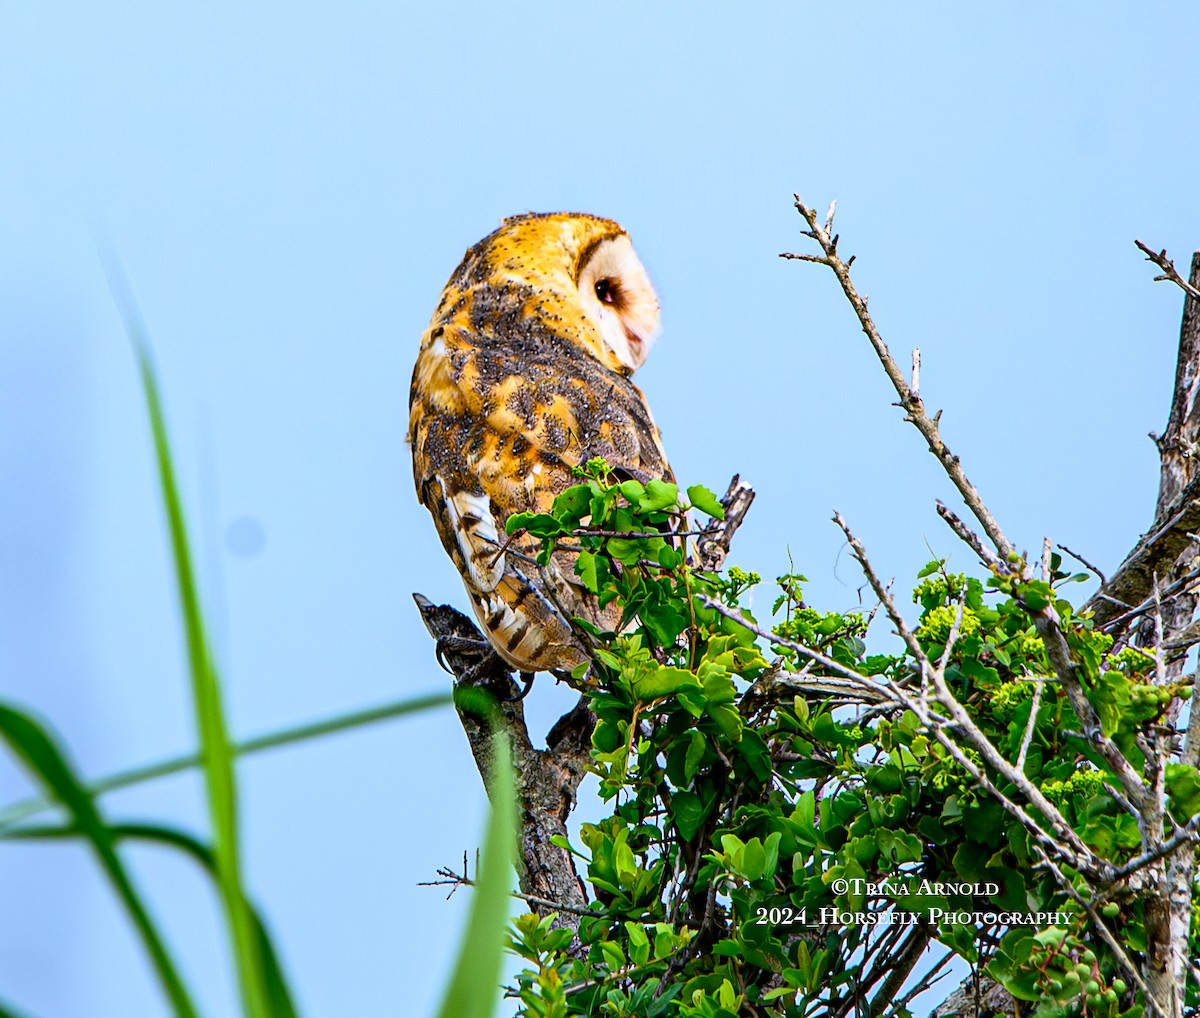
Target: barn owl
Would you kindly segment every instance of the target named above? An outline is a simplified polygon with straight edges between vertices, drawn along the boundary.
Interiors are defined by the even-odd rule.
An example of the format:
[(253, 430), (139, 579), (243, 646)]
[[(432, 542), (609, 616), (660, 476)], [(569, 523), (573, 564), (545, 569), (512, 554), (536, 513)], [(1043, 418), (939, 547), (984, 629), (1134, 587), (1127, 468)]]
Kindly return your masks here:
[(449, 280), (422, 339), (411, 382), (409, 431), (417, 496), (431, 513), (442, 544), (463, 578), (476, 617), (493, 650), (529, 684), (535, 671), (565, 674), (588, 659), (570, 619), (578, 616), (601, 628), (614, 629), (620, 618), (615, 603), (601, 610), (574, 573), (575, 554), (558, 550), (544, 569), (535, 562), (540, 542), (524, 534), (508, 540), (504, 525), (512, 513), (549, 510), (554, 497), (575, 482), (571, 467), (602, 456), (622, 478), (672, 480), (657, 428), (641, 391), (629, 378), (643, 362), (659, 331), (659, 301), (625, 231), (615, 222), (583, 213), (515, 215), (470, 249)]

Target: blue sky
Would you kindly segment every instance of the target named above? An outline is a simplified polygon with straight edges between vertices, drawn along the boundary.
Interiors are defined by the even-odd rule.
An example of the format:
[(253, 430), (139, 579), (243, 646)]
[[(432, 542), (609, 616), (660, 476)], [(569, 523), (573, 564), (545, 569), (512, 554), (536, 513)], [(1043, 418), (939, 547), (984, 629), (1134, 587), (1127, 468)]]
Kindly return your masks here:
[[(1182, 268), (1199, 242), (1196, 36), (1177, 8), (1095, 3), (1040, 5), (766, 3), (733, 7), (621, 3), (590, 5), (205, 4), (9, 5), (0, 52), (0, 693), (51, 719), (89, 776), (172, 755), (194, 745), (179, 626), (137, 373), (96, 252), (106, 246), (120, 258), (154, 342), (238, 736), (446, 686), (408, 595), (465, 603), (460, 584), (413, 493), (405, 435), (408, 381), (418, 336), (462, 251), (513, 211), (575, 208), (616, 218), (628, 228), (662, 295), (665, 334), (640, 375), (680, 480), (719, 488), (738, 470), (760, 493), (732, 560), (771, 577), (795, 561), (814, 605), (849, 608), (862, 582), (829, 517), (838, 508), (902, 588), (933, 552), (970, 565), (932, 511), (952, 490), (895, 408), (886, 382), (828, 272), (776, 258), (803, 246), (792, 191), (821, 207), (837, 197), (842, 243), (885, 337), (903, 360), (919, 345), (927, 404), (944, 409), (943, 432), (1017, 544), (1036, 549), (1045, 533), (1111, 568), (1150, 522), (1158, 470), (1147, 432), (1165, 424), (1182, 298), (1140, 261), (1133, 238), (1169, 249)], [(242, 768), (248, 878), (274, 929), (306, 1015), (423, 1014), (436, 1000), (467, 900), (414, 886), (476, 845), (485, 801), (455, 718), (443, 711), (251, 759)], [(0, 996), (43, 1018), (164, 1015), (157, 989), (108, 891), (82, 847), (0, 845)], [(231, 983), (210, 888), (184, 859), (143, 848), (129, 854), (210, 1015), (233, 1014)], [(117, 817), (161, 817), (202, 830), (204, 809), (194, 777), (178, 777), (107, 799)], [(571, 700), (542, 680), (529, 708), (541, 732)], [(0, 803), (27, 793), (25, 778), (1, 759)]]

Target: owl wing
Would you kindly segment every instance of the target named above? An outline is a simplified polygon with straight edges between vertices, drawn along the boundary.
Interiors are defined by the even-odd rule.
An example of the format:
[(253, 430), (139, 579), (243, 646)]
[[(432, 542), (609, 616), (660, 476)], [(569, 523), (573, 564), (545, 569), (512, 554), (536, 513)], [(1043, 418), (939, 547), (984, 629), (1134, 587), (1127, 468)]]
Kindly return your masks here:
[(526, 534), (509, 539), (504, 532), (508, 517), (517, 512), (548, 512), (555, 497), (575, 482), (571, 468), (600, 455), (623, 476), (645, 482), (653, 478), (672, 479), (658, 431), (640, 390), (627, 378), (569, 347), (491, 341), (485, 336), (449, 329), (421, 352), (413, 377), (410, 425), (417, 496), (432, 514), (443, 545), (462, 575), (476, 615), (491, 643), (507, 662), (521, 671), (568, 670), (588, 659), (567, 620), (577, 615), (607, 629), (616, 625), (615, 608), (603, 613), (574, 575), (574, 554), (560, 550), (543, 571), (535, 562), (540, 542)]

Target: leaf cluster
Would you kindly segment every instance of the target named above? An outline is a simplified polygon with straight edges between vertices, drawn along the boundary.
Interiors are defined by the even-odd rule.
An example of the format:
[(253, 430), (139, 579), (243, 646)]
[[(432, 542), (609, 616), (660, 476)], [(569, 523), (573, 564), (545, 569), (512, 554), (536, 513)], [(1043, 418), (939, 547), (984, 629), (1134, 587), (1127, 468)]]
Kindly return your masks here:
[[(529, 963), (512, 988), (524, 1015), (828, 1016), (905, 1014), (911, 993), (925, 984), (915, 960), (929, 945), (983, 968), (1043, 1018), (1074, 1013), (1136, 1018), (1143, 1004), (1078, 897), (1100, 909), (1114, 936), (1136, 954), (1146, 944), (1142, 903), (1126, 886), (1099, 886), (1066, 868), (1070, 889), (1043, 865), (1034, 837), (911, 710), (822, 694), (819, 681), (850, 671), (888, 685), (918, 690), (922, 667), (907, 647), (869, 654), (863, 615), (817, 610), (803, 602), (803, 575), (782, 575), (769, 640), (744, 602), (762, 579), (737, 568), (714, 574), (691, 566), (684, 538), (688, 518), (672, 484), (624, 482), (593, 461), (582, 483), (559, 496), (551, 513), (516, 522), (552, 541), (578, 541), (578, 578), (603, 604), (616, 600), (624, 611), (616, 631), (587, 630), (594, 643), (590, 704), (597, 717), (591, 756), (610, 815), (583, 828), (575, 852), (594, 898), (576, 936), (531, 913), (515, 923), (512, 948)], [(943, 662), (947, 682), (986, 738), (1062, 811), (1080, 838), (1117, 868), (1135, 858), (1141, 844), (1136, 821), (1112, 792), (1116, 779), (1088, 742), (1051, 670), (1033, 615), (1052, 606), (1104, 730), (1135, 758), (1138, 732), (1191, 689), (1154, 684), (1147, 655), (1114, 647), (1062, 596), (1070, 576), (1056, 557), (1049, 580), (965, 576), (933, 561), (916, 579), (917, 639), (926, 659)], [(1165, 775), (1175, 820), (1185, 823), (1200, 807), (1200, 774), (1174, 763)], [(967, 745), (962, 754), (1003, 796), (1019, 802), (1023, 793)], [(690, 488), (690, 505), (715, 514), (706, 489)]]

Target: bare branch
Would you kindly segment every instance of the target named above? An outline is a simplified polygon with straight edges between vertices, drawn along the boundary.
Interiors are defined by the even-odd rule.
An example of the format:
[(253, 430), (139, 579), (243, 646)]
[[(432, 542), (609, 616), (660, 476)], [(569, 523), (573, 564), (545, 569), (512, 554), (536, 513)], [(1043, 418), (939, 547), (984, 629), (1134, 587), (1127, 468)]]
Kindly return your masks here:
[(1191, 299), (1200, 301), (1200, 290), (1181, 276), (1176, 269), (1172, 260), (1168, 259), (1166, 249), (1156, 252), (1139, 240), (1135, 240), (1135, 245), (1147, 256), (1146, 260), (1152, 262), (1160, 268), (1163, 274), (1154, 277), (1156, 281), (1169, 281), (1180, 287)]
[(754, 489), (740, 481), (740, 475), (734, 474), (721, 501), (726, 514), (723, 521), (714, 519), (701, 531), (697, 541), (698, 563), (701, 568), (715, 571), (720, 568), (728, 554), (732, 540), (746, 516), (755, 497)]
[[(1155, 601), (1154, 596), (1148, 596), (1140, 604), (1121, 615), (1110, 620), (1104, 627), (1107, 632), (1119, 629), (1134, 619), (1144, 614), (1154, 607)], [(1163, 590), (1161, 595), (1164, 600), (1168, 600), (1182, 593), (1189, 593), (1193, 584), (1200, 578), (1200, 566), (1190, 570)]]
[(1028, 750), (1035, 730), (1037, 717), (1039, 711), (1044, 683), (1040, 681), (1035, 684), (1034, 692), (1031, 703), (1030, 713), (1016, 762), (1017, 769), (1023, 773)]
[(987, 567), (998, 573), (1005, 573), (1009, 571), (1008, 565), (1000, 561), (995, 554), (985, 546), (979, 536), (969, 529), (957, 515), (938, 499), (936, 503), (936, 510), (939, 516), (946, 522), (960, 539), (970, 547)]
[[(939, 726), (931, 728), (935, 735), (961, 766), (999, 802), (1042, 842), (1046, 843), (1063, 857), (1074, 857), (1073, 867), (1098, 875), (1110, 868), (1109, 864), (1095, 855), (1082, 841), (1062, 814), (1026, 776), (1012, 765), (978, 727), (946, 683), (943, 670), (934, 667), (897, 609), (889, 591), (884, 587), (869, 561), (864, 548), (838, 513), (834, 519), (842, 529), (873, 590), (913, 656), (932, 681), (939, 704), (946, 710), (961, 736), (990, 766), (1018, 789), (1026, 800), (1045, 817), (1059, 840), (1055, 841), (1022, 809), (1005, 796), (985, 774)], [(922, 705), (911, 702), (906, 705), (927, 725), (928, 712)], [(905, 692), (897, 687), (897, 696), (906, 697)]]
[(1193, 542), (1192, 534), (1200, 528), (1200, 473), (1190, 480), (1155, 522), (1151, 529), (1138, 543), (1099, 592), (1086, 603), (1082, 611), (1094, 612), (1097, 625), (1106, 626), (1122, 613), (1121, 608), (1132, 609), (1150, 597), (1154, 574), (1165, 572)]
[[(567, 837), (565, 822), (575, 800), (575, 793), (590, 761), (590, 737), (594, 719), (584, 700), (556, 724), (547, 739), (548, 750), (535, 750), (530, 740), (517, 687), (504, 663), (495, 655), (479, 657), (458, 649), (447, 649), (442, 654), (460, 685), (478, 685), (490, 689), (497, 701), (500, 728), (511, 738), (516, 767), (518, 800), (521, 804), (519, 874), (522, 894), (555, 904), (553, 909), (538, 904), (542, 911), (561, 911), (559, 924), (576, 929), (579, 920), (570, 918), (586, 910), (587, 899), (570, 854), (552, 843), (551, 836)], [(481, 634), (468, 618), (449, 605), (435, 605), (420, 594), (413, 594), (424, 623), (441, 648), (449, 637), (453, 648), (475, 642), (486, 647)], [(491, 747), (494, 733), (490, 724), (468, 709), (459, 709), (458, 714), (485, 786), (490, 785)]]
[[(1200, 251), (1193, 256), (1181, 323), (1173, 394), (1167, 425), (1161, 437), (1154, 436), (1161, 460), (1159, 490), (1152, 527), (1086, 607), (1096, 612), (1097, 623), (1113, 632), (1113, 618), (1136, 605), (1141, 607), (1151, 593), (1152, 578), (1156, 573), (1167, 582), (1166, 593), (1180, 574), (1188, 571), (1192, 563), (1179, 564), (1180, 555), (1194, 545), (1194, 534), (1200, 527), (1200, 484), (1195, 467), (1200, 438), (1200, 301), (1193, 295), (1200, 290)], [(1187, 623), (1196, 606), (1190, 595), (1186, 601), (1172, 608), (1167, 634)], [(1159, 257), (1139, 242), (1139, 247), (1161, 266)], [(1161, 259), (1175, 272), (1163, 251)]]
[(1102, 585), (1107, 582), (1106, 576), (1101, 570), (1086, 559), (1066, 546), (1061, 543), (1057, 545), (1058, 549), (1075, 559), (1083, 565), (1100, 579)]
[(795, 194), (795, 206), (809, 226), (808, 235), (815, 239), (825, 258), (803, 257), (799, 260), (824, 262), (832, 269), (898, 396), (906, 417), (921, 433), (927, 444), (1002, 557), (1006, 558), (1014, 549), (963, 470), (957, 456), (952, 453), (940, 436), (938, 420), (927, 415), (920, 395), (911, 388), (879, 332), (868, 310), (866, 298), (859, 294), (850, 277), (848, 262), (842, 261), (837, 252), (837, 238), (821, 227), (816, 213)]
[(1156, 846), (1151, 850), (1143, 853), (1119, 867), (1113, 872), (1113, 878), (1118, 880), (1128, 876), (1170, 854), (1186, 843), (1196, 844), (1200, 839), (1200, 815), (1196, 815), (1185, 827), (1180, 829), (1169, 839)]

